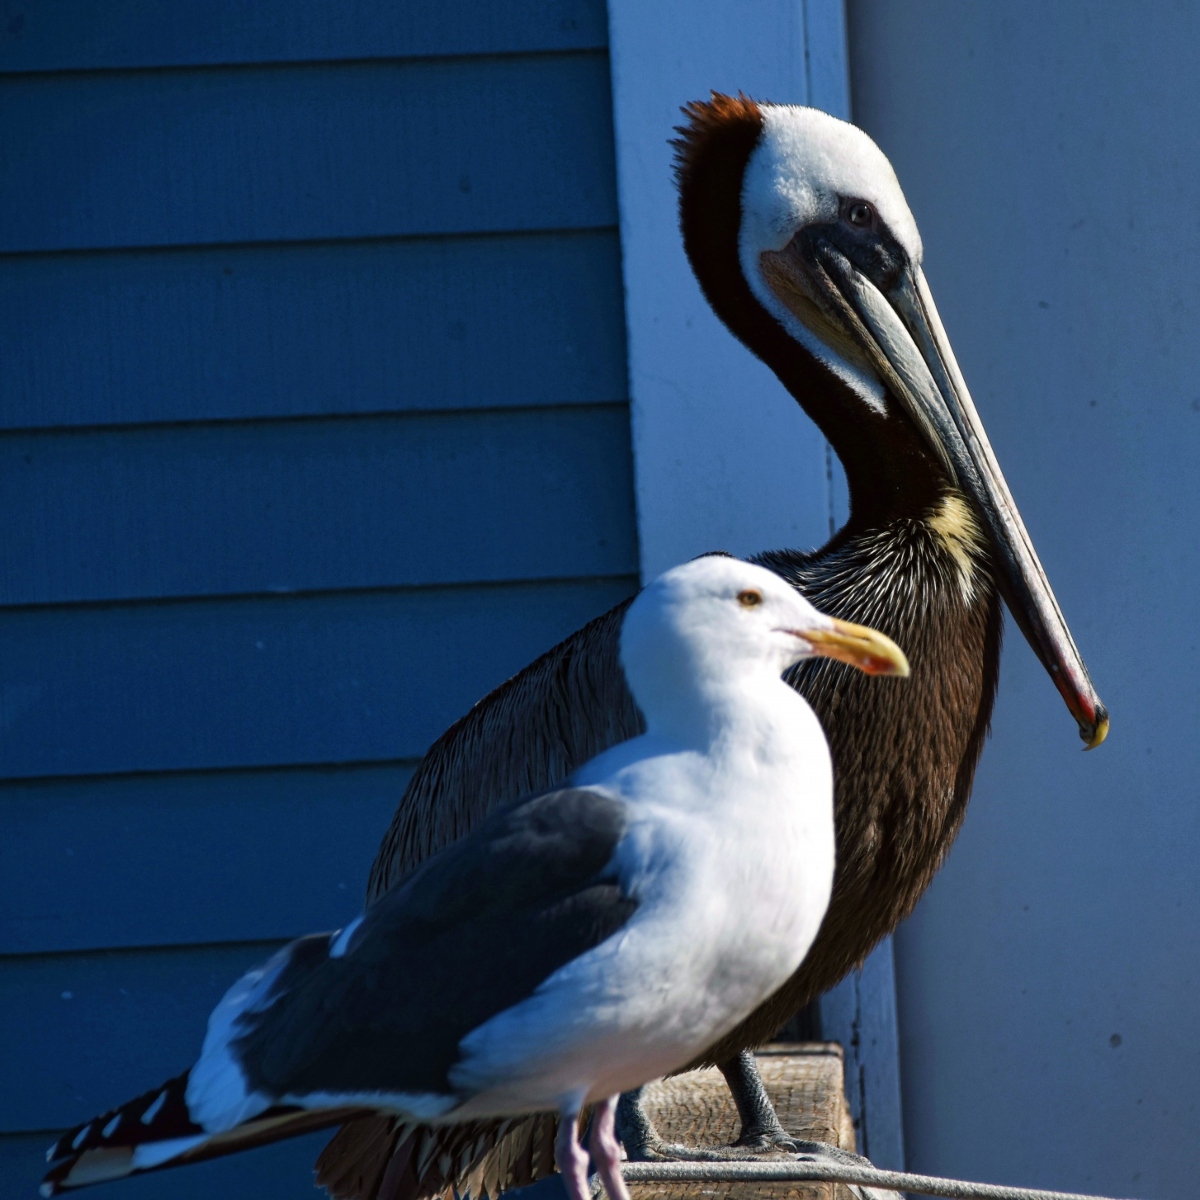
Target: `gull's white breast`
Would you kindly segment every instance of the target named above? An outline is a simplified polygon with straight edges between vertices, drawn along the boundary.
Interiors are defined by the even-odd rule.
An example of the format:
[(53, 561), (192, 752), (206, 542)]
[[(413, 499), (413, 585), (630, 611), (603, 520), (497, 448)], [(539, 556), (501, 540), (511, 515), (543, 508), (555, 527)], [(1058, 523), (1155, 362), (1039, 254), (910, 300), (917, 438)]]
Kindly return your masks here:
[(683, 750), (672, 755), (640, 738), (599, 757), (577, 782), (611, 789), (628, 801), (631, 821), (613, 862), (623, 888), (638, 899), (638, 909), (621, 932), (551, 975), (529, 999), (497, 1015), (463, 1039), (464, 1060), (451, 1072), (455, 1086), (478, 1094), (455, 1115), (543, 1108), (581, 1090), (590, 1100), (624, 1091), (685, 1064), (737, 1025), (793, 974), (814, 939), (828, 902), (833, 872), (832, 778), (827, 747), (815, 715), (798, 698), (795, 706), (785, 702), (780, 735), (725, 758)]

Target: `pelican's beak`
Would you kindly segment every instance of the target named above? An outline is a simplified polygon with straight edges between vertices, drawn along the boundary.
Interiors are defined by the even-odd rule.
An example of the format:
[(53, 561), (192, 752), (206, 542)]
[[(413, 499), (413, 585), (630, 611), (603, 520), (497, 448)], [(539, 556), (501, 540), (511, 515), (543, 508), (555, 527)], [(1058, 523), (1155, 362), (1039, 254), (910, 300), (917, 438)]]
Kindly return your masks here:
[(832, 325), (853, 359), (863, 359), (901, 404), (962, 491), (974, 502), (988, 533), (1001, 593), (1021, 630), (1056, 685), (1077, 722), (1086, 749), (1097, 747), (1107, 736), (1109, 720), (1069, 630), (1002, 473), (956, 361), (920, 267), (902, 269), (897, 279), (882, 291), (816, 227), (809, 236), (794, 239), (794, 264), (803, 272), (825, 328), (813, 331), (828, 336)]
[(811, 645), (815, 655), (846, 663), (870, 675), (886, 675), (906, 677), (910, 674), (909, 664), (903, 651), (888, 637), (873, 629), (831, 617), (830, 629), (809, 629), (795, 632), (797, 636)]

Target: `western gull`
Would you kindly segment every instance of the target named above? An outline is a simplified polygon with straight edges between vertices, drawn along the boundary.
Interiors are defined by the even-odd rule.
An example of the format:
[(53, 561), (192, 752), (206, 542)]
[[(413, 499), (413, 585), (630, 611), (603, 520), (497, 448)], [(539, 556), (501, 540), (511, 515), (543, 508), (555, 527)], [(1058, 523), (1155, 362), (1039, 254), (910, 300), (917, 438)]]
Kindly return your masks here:
[(587, 1160), (577, 1135), (582, 1114), (591, 1107), (590, 1155), (612, 1200), (629, 1196), (620, 1174), (614, 1117), (618, 1094), (679, 1067), (732, 1029), (795, 971), (813, 940), (828, 902), (834, 865), (831, 763), (823, 730), (808, 704), (780, 676), (803, 660), (824, 656), (875, 674), (906, 675), (908, 662), (892, 641), (872, 630), (825, 616), (773, 572), (727, 558), (707, 557), (669, 571), (644, 590), (624, 616), (619, 657), (646, 724), (646, 732), (595, 757), (552, 790), (497, 809), (471, 833), (434, 856), (343, 930), (300, 938), (234, 984), (212, 1013), (199, 1058), (187, 1073), (65, 1134), (51, 1147), (43, 1194), (223, 1155), (368, 1112), (437, 1127), (551, 1111), (560, 1119), (555, 1156), (572, 1200), (588, 1200)]

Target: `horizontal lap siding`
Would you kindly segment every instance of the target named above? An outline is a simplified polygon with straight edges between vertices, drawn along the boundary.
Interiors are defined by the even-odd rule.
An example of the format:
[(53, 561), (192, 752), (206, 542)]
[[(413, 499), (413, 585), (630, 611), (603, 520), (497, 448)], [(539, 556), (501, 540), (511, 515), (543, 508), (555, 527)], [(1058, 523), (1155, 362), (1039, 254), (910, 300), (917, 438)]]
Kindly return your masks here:
[(0, 257), (0, 428), (151, 422), (611, 402), (626, 396), (619, 244), (614, 230), (404, 240)]
[[(370, 859), (412, 770), (409, 765), (373, 763), (367, 765), (162, 774), (5, 782), (0, 792), (0, 955), (163, 945), (184, 942), (237, 942), (288, 938), (300, 932), (343, 924), (360, 910)], [(279, 832), (288, 830), (287, 854), (278, 853)]]
[[(359, 908), (371, 857), (416, 759), (445, 727), (512, 672), (635, 588), (637, 563), (604, 9), (592, 0), (348, 4), (54, 0), (0, 29), (0, 352), (0, 813), (0, 1192), (30, 1191), (49, 1132), (158, 1082), (196, 1053), (207, 1011), (239, 971), (291, 935), (341, 924)], [(131, 1198), (308, 1196), (314, 1138), (124, 1186)]]
[(0, 659), (6, 679), (0, 718), (5, 734), (0, 753), (0, 777), (10, 778), (411, 758), (420, 755), (439, 733), (478, 699), (550, 646), (630, 593), (628, 579), (319, 594), (310, 596), (75, 607), (40, 607), (0, 611)]
[(628, 413), (624, 404), (589, 408), (145, 428), (0, 435), (0, 507), (7, 525), (0, 549), (0, 604), (18, 605), (139, 598), (306, 591), (635, 574), (636, 544), (627, 518), (631, 478)]
[(592, 52), (559, 56), (522, 56), (428, 62), (330, 64), (0, 77), (0, 125), (6, 133), (0, 159), (0, 252), (381, 237), (604, 226), (616, 224), (607, 57)]
[(7, 11), (0, 32), (0, 71), (36, 71), (402, 57), (466, 55), (601, 49), (607, 46), (607, 18), (603, 0), (459, 0), (445, 3), (383, 3), (378, 0), (170, 0), (40, 0), (15, 12)]

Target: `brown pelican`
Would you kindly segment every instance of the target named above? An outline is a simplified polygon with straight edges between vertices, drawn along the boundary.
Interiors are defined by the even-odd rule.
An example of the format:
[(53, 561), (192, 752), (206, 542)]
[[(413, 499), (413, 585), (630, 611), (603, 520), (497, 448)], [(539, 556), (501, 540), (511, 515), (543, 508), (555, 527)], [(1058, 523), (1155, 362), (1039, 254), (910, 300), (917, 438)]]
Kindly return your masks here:
[[(830, 613), (883, 631), (906, 649), (912, 678), (865, 688), (860, 675), (836, 664), (802, 664), (789, 680), (809, 699), (828, 731), (835, 765), (838, 866), (832, 902), (817, 940), (797, 974), (746, 1021), (695, 1060), (722, 1067), (742, 1116), (742, 1143), (754, 1147), (788, 1144), (746, 1051), (767, 1041), (792, 1014), (839, 981), (909, 914), (944, 859), (963, 817), (994, 702), (1001, 640), (1001, 597), (1056, 685), (1090, 749), (1104, 739), (1109, 723), (1018, 513), (956, 362), (924, 277), (920, 237), (890, 163), (864, 132), (817, 111), (718, 95), (689, 105), (676, 147), (681, 227), (687, 256), (710, 304), (733, 333), (770, 367), (828, 438), (845, 468), (850, 492), (850, 521), (829, 543), (814, 553), (778, 550), (757, 557)], [(551, 786), (600, 749), (637, 734), (643, 726), (616, 663), (622, 606), (596, 619), (481, 701), (433, 745), (409, 784), (371, 872), (370, 896), (379, 897), (431, 853), (473, 827), (504, 795)], [(396, 1151), (408, 1165), (402, 1179), (390, 1174), (387, 1200), (425, 1196), (454, 1184), (492, 1194), (550, 1171), (553, 1119), (532, 1117), (515, 1128), (483, 1125), (450, 1137), (378, 1120), (347, 1123), (325, 1149), (318, 1177), (339, 1200), (376, 1199), (387, 1162)], [(627, 1106), (624, 1135), (635, 1154), (665, 1151), (634, 1105)]]

